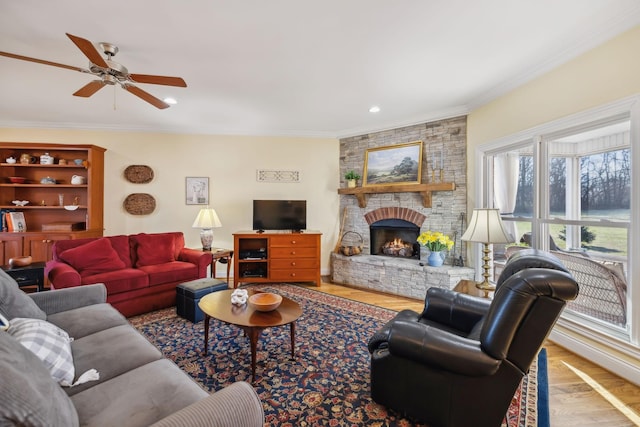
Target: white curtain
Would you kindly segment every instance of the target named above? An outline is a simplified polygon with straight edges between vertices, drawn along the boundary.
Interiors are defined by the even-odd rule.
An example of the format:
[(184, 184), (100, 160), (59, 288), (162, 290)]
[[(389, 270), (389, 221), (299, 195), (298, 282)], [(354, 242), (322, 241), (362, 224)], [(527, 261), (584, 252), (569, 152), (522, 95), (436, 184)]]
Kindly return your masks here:
[[(495, 207), (498, 208), (501, 214), (513, 214), (515, 207), (517, 194), (519, 173), (519, 153), (510, 152), (508, 153), (500, 153), (494, 157), (494, 199)], [(504, 221), (505, 230), (510, 234), (515, 242), (519, 238), (515, 221)]]

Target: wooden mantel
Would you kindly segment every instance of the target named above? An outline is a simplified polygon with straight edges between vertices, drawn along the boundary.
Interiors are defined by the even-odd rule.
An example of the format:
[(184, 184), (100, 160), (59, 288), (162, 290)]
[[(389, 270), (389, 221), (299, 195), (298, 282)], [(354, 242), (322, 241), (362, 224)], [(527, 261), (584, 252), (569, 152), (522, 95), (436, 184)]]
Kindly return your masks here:
[(338, 193), (342, 195), (353, 195), (357, 198), (359, 207), (364, 209), (367, 205), (366, 195), (380, 193), (393, 193), (416, 192), (421, 194), (424, 208), (431, 208), (432, 204), (432, 192), (437, 191), (451, 191), (455, 190), (455, 183), (442, 182), (444, 183), (416, 184), (398, 184), (374, 185), (362, 187), (348, 188), (342, 188), (338, 189)]

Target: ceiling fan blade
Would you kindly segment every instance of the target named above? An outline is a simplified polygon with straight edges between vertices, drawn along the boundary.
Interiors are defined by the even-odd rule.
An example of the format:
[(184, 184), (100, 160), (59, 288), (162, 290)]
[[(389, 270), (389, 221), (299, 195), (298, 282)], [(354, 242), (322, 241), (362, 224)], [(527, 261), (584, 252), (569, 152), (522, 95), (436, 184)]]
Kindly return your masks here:
[(90, 97), (99, 90), (107, 84), (101, 80), (93, 80), (74, 93), (73, 94), (74, 96), (85, 97)]
[(0, 56), (3, 56), (11, 58), (47, 65), (73, 70), (81, 72), (89, 72), (88, 70), (78, 67), (63, 64), (29, 57), (0, 51)]
[(182, 78), (178, 77), (159, 76), (155, 75), (135, 74), (130, 74), (129, 76), (131, 80), (137, 83), (147, 83), (152, 84), (172, 86), (181, 87), (187, 87), (186, 82)]
[(89, 59), (91, 63), (103, 68), (109, 68), (109, 66), (95, 47), (92, 42), (83, 38), (66, 33), (66, 34), (83, 53)]
[(164, 109), (169, 107), (169, 104), (168, 104), (139, 88), (133, 85), (127, 84), (123, 84), (122, 87), (126, 90), (142, 99), (160, 109)]

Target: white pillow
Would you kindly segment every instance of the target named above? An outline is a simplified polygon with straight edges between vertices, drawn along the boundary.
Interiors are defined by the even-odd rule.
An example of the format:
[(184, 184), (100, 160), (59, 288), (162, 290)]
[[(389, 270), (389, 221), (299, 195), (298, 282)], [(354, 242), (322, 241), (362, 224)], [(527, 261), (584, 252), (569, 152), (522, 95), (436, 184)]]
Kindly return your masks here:
[(63, 386), (72, 386), (88, 381), (98, 379), (97, 372), (93, 369), (82, 375), (74, 385), (73, 382), (75, 371), (70, 343), (74, 340), (67, 332), (44, 320), (27, 318), (14, 318), (10, 322), (7, 332), (19, 341), (25, 347), (31, 351), (42, 360), (54, 379)]

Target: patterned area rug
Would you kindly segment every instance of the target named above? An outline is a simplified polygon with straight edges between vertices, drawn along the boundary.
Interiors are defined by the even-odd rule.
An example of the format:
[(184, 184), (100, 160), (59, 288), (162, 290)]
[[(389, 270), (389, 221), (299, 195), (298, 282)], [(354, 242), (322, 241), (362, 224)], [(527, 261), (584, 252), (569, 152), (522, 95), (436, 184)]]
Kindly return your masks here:
[[(372, 401), (370, 397), (369, 378), (370, 357), (367, 348), (368, 338), (394, 315), (394, 311), (376, 307), (293, 285), (260, 285), (256, 287), (284, 295), (298, 302), (303, 307), (303, 314), (296, 323), (296, 360), (290, 360), (290, 339), (289, 326), (265, 329), (258, 343), (256, 378), (254, 385), (263, 403), (267, 425), (292, 426), (411, 426), (419, 425)], [(204, 322), (194, 323), (176, 316), (174, 307), (128, 319), (134, 326), (162, 351), (165, 356), (172, 360), (206, 389), (213, 392), (239, 380), (251, 382), (250, 348), (248, 339), (239, 328), (211, 319), (209, 354), (203, 357)], [(524, 380), (513, 399), (503, 426), (510, 427), (537, 427), (537, 386), (538, 364), (534, 363), (529, 374)]]

